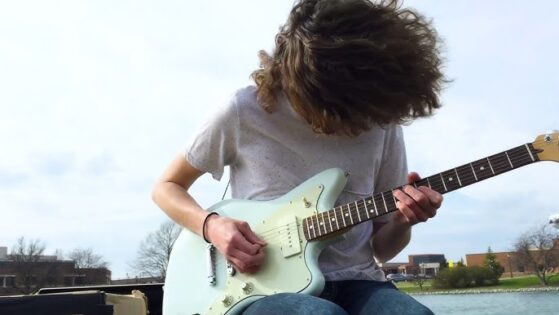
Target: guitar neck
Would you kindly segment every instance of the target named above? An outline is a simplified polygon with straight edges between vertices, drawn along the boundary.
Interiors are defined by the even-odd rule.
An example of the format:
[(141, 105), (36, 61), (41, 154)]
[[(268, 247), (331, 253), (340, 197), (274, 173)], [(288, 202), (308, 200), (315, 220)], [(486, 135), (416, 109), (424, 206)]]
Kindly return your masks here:
[[(416, 187), (421, 186), (427, 186), (440, 193), (444, 194), (481, 181), (538, 161), (538, 152), (530, 143), (508, 150), (422, 179), (411, 184)], [(350, 227), (397, 210), (396, 201), (392, 193), (393, 189), (347, 204), (341, 205), (330, 210), (303, 219), (303, 227), (305, 238), (309, 241), (323, 238)], [(401, 186), (394, 189), (401, 189)]]

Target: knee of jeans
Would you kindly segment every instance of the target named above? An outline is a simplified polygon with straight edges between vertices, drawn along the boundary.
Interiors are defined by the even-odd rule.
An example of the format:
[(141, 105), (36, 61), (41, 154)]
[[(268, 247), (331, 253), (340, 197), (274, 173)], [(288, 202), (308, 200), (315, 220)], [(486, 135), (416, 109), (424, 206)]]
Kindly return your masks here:
[(308, 295), (291, 293), (279, 293), (265, 298), (256, 302), (255, 303), (254, 307), (250, 307), (245, 314), (251, 314), (255, 312), (263, 314), (306, 314), (341, 315), (347, 315), (347, 312), (337, 304), (324, 299)]

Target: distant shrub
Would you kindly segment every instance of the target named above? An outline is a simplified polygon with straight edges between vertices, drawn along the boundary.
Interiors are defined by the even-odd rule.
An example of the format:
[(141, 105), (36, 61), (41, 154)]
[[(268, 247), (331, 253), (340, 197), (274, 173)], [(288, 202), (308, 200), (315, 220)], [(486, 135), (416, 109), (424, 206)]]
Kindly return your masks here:
[(461, 267), (450, 268), (441, 270), (439, 274), (435, 278), (433, 282), (433, 287), (441, 289), (452, 288), (465, 288), (470, 287), (492, 285), (498, 283), (498, 277), (492, 270), (486, 267), (469, 267), (459, 266)]

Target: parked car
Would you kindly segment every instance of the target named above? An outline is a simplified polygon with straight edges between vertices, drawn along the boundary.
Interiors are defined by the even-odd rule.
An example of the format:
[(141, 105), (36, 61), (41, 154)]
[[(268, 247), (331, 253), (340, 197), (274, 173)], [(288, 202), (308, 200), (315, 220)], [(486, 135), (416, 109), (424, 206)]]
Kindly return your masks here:
[(398, 282), (402, 281), (411, 280), (413, 279), (413, 275), (403, 274), (388, 274), (386, 277), (388, 281)]

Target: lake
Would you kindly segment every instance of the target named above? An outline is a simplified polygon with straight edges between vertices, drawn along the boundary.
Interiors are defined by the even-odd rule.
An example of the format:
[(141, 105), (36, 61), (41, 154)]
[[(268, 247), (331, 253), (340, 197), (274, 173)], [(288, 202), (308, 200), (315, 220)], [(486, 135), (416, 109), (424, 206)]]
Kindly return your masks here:
[(413, 295), (414, 298), (431, 309), (436, 314), (450, 315), (454, 314), (467, 315), (528, 314), (559, 314), (559, 291), (551, 291), (549, 292), (529, 292), (495, 293), (465, 294), (431, 295)]

